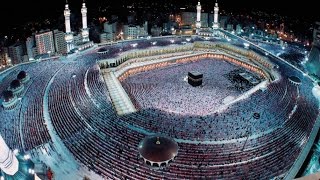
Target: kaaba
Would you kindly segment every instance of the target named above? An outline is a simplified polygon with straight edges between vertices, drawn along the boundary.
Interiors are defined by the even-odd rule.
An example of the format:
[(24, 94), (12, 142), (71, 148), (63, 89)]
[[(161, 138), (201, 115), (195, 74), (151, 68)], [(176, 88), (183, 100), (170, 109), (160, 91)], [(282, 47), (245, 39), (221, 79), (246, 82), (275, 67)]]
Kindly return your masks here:
[(194, 87), (196, 87), (202, 85), (202, 82), (203, 74), (199, 72), (195, 71), (192, 71), (188, 72), (188, 83)]

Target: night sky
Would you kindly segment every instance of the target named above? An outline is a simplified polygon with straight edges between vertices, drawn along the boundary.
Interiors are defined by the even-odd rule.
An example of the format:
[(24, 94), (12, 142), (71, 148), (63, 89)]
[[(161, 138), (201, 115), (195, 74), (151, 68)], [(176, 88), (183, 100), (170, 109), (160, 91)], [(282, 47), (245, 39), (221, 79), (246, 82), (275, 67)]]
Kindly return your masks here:
[[(40, 18), (59, 18), (63, 13), (64, 5), (66, 0), (42, 0), (16, 1), (10, 0), (5, 2), (8, 5), (0, 5), (0, 15), (1, 27), (9, 27), (13, 24), (17, 24), (24, 23), (27, 21), (34, 20)], [(267, 12), (271, 13), (275, 12), (278, 13), (297, 17), (304, 16), (301, 18), (306, 18), (314, 20), (320, 20), (320, 6), (317, 11), (314, 2), (310, 2), (302, 1), (304, 3), (295, 3), (279, 4), (279, 2), (284, 3), (284, 2), (277, 0), (260, 1), (258, 0), (245, 0), (241, 1), (237, 0), (220, 0), (219, 2), (221, 9), (232, 10), (230, 9), (237, 10), (241, 9), (250, 11), (252, 7), (253, 8), (269, 11)], [(109, 5), (109, 7), (119, 8), (120, 4), (121, 3), (125, 4), (126, 3), (134, 2), (136, 0), (86, 0), (87, 6), (90, 11), (95, 11), (99, 5)], [(183, 4), (188, 3), (196, 4), (198, 0), (191, 0), (187, 1), (179, 0), (139, 0), (139, 2), (143, 1), (148, 2), (157, 2), (161, 3), (165, 2), (174, 4), (178, 6), (183, 6)], [(72, 11), (75, 12), (80, 13), (80, 9), (82, 0), (68, 0)], [(202, 0), (201, 3), (209, 6), (214, 4), (214, 0)], [(90, 13), (89, 16), (90, 19)]]

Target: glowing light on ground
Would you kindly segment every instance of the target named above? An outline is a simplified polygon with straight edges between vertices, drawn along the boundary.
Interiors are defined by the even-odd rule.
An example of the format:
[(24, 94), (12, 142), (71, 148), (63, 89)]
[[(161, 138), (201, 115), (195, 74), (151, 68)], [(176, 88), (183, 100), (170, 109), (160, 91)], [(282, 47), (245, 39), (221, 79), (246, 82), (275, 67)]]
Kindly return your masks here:
[(136, 43), (131, 44), (132, 47), (137, 47), (138, 44)]

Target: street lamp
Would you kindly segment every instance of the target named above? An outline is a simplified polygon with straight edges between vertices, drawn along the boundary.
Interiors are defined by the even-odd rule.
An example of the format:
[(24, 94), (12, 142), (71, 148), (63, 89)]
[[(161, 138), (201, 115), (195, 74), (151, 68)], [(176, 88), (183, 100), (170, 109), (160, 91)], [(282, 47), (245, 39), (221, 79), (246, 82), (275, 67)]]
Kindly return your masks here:
[(50, 59), (50, 55), (51, 51), (46, 52), (48, 53)]
[(261, 115), (260, 113), (256, 112), (254, 112), (252, 116), (249, 118), (247, 122), (249, 122), (252, 118), (256, 120), (256, 122), (255, 120), (253, 124), (250, 128), (250, 132), (249, 129), (249, 125), (246, 132), (247, 137), (244, 144), (242, 148), (242, 152), (243, 151), (246, 145), (249, 138), (249, 137), (253, 135), (253, 130), (251, 129), (255, 128), (257, 121), (260, 119)]

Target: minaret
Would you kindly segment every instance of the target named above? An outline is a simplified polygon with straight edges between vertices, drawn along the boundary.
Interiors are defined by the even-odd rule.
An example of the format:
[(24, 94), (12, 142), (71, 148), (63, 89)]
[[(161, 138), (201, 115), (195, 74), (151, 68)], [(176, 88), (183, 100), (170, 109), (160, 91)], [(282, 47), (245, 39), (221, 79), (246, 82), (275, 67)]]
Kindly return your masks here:
[(84, 42), (88, 42), (89, 40), (89, 31), (87, 27), (87, 10), (85, 2), (83, 0), (82, 9), (81, 7), (82, 21), (82, 25), (83, 25), (81, 34), (82, 36), (82, 41)]
[(214, 9), (214, 20), (212, 28), (214, 29), (218, 29), (219, 28), (218, 15), (219, 11), (218, 2), (216, 1)]
[(73, 34), (71, 30), (70, 21), (70, 17), (71, 13), (68, 5), (68, 3), (66, 0), (65, 11), (64, 9), (65, 22), (65, 26), (66, 30), (65, 34), (65, 38), (67, 45), (67, 52), (70, 52), (73, 48), (74, 50), (74, 43)]
[(19, 163), (17, 158), (15, 155), (9, 148), (3, 139), (1, 135), (0, 136), (0, 168), (5, 174), (13, 176), (14, 175), (18, 172), (19, 168)]
[(196, 26), (196, 33), (198, 34), (201, 27), (201, 8), (200, 1), (199, 1), (196, 8), (197, 9), (197, 13)]

